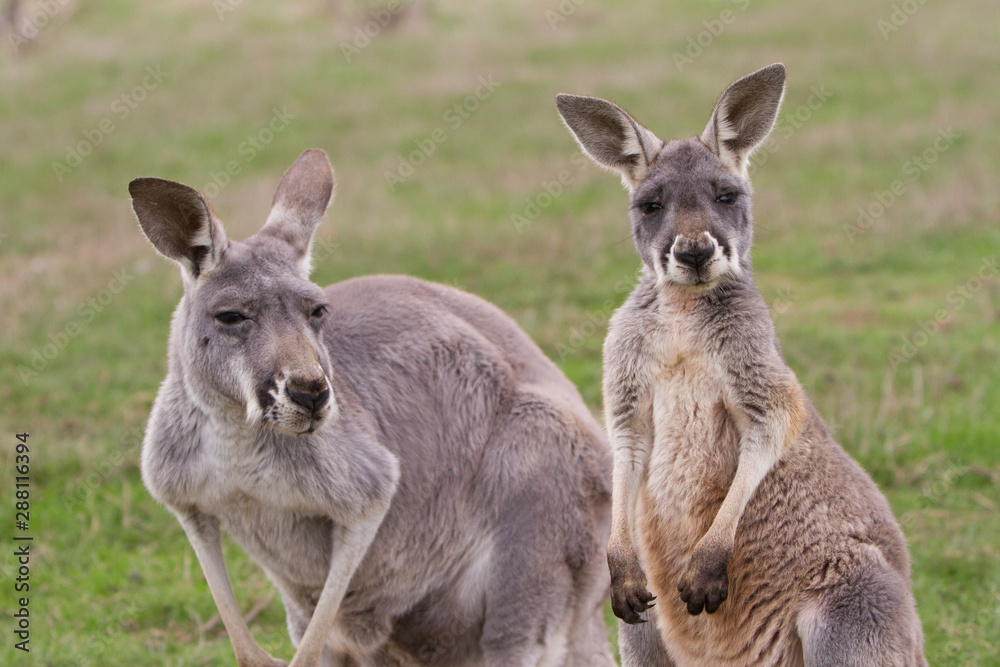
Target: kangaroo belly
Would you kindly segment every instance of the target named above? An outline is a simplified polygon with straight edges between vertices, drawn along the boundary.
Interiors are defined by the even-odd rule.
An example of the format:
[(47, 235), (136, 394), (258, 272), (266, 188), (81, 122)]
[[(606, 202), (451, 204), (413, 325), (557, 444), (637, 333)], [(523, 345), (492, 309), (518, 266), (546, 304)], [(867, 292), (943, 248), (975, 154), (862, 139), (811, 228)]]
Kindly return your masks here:
[(640, 520), (648, 523), (642, 534), (650, 536), (665, 535), (669, 544), (657, 545), (656, 552), (673, 554), (672, 560), (683, 560), (710, 525), (732, 481), (738, 463), (739, 435), (725, 405), (722, 385), (695, 363), (685, 363), (663, 371), (663, 378), (657, 383), (653, 406), (654, 442), (648, 466), (646, 485), (640, 497)]
[(276, 511), (251, 501), (245, 501), (234, 504), (221, 515), (224, 528), (252, 559), (287, 582), (303, 589), (321, 590), (326, 579), (332, 550), (332, 529), (328, 518), (305, 516), (283, 511)]
[(654, 406), (655, 436), (647, 477), (638, 508), (638, 547), (651, 591), (656, 597), (657, 622), (677, 665), (735, 665), (758, 664), (795, 664), (798, 654), (795, 633), (787, 617), (794, 612), (788, 591), (772, 589), (744, 577), (737, 571), (755, 567), (751, 562), (736, 568), (731, 561), (729, 598), (716, 613), (691, 616), (681, 601), (676, 587), (693, 549), (710, 526), (729, 489), (738, 464), (739, 432), (725, 404), (723, 386), (697, 368), (686, 367), (671, 371), (657, 387)]

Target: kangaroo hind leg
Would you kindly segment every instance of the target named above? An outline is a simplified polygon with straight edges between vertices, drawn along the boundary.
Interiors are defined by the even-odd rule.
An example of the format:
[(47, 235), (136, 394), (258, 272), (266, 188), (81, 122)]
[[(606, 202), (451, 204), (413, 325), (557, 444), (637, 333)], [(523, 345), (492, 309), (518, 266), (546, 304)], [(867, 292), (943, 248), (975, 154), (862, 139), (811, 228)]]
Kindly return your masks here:
[(837, 585), (824, 589), (803, 604), (798, 616), (797, 629), (802, 645), (805, 667), (922, 667), (928, 664), (923, 655), (923, 640), (921, 626), (906, 579), (882, 561), (868, 564)]
[(623, 667), (675, 667), (668, 654), (656, 622), (657, 609), (653, 607), (647, 613), (648, 622), (637, 624), (629, 624), (619, 620), (618, 626), (619, 630), (618, 639), (620, 655)]

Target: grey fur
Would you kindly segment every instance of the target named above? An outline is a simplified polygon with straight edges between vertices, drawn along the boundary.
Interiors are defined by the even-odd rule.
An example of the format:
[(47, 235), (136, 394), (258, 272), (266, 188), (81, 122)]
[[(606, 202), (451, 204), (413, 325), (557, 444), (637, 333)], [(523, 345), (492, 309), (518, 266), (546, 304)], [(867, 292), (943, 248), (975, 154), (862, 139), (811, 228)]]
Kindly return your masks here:
[(768, 309), (753, 281), (750, 254), (752, 238), (751, 187), (746, 168), (751, 153), (771, 131), (783, 96), (785, 69), (777, 63), (738, 80), (722, 94), (701, 137), (663, 142), (613, 103), (567, 95), (557, 96), (558, 110), (586, 153), (601, 165), (619, 171), (629, 188), (632, 235), (644, 267), (637, 287), (611, 320), (604, 350), (604, 395), (607, 426), (615, 455), (612, 535), (609, 546), (613, 609), (619, 618), (624, 666), (679, 665), (924, 665), (923, 636), (909, 584), (909, 561), (903, 534), (874, 483), (833, 439), (783, 359)]
[(159, 251), (180, 264), (186, 291), (171, 322), (168, 374), (155, 400), (142, 452), (142, 477), (151, 494), (178, 517), (196, 552), (241, 666), (284, 665), (256, 645), (237, 607), (222, 558), (219, 532), (224, 528), (267, 573), (281, 594), (296, 651), (293, 666), (483, 665), (487, 667), (612, 665), (601, 614), (609, 583), (604, 554), (610, 521), (610, 455), (601, 430), (572, 385), (509, 317), (487, 302), (455, 289), (406, 277), (378, 276), (353, 279), (321, 289), (308, 280), (308, 247), (335, 189), (332, 170), (323, 151), (307, 150), (282, 178), (266, 226), (244, 242), (229, 241), (201, 195), (186, 186), (157, 179), (138, 179), (130, 184), (134, 208), (145, 233)]

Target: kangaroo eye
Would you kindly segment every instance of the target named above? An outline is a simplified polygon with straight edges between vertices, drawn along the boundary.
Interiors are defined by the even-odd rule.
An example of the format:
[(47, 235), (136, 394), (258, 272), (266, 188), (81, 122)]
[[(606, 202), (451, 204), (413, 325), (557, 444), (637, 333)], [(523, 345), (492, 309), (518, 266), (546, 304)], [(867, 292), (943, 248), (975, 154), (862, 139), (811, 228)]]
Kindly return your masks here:
[(311, 313), (311, 317), (316, 318), (321, 318), (328, 312), (328, 308), (325, 304), (321, 304), (316, 306)]
[(643, 214), (649, 215), (664, 208), (658, 203), (654, 202), (648, 202), (642, 203), (639, 207)]
[(215, 315), (215, 319), (219, 322), (225, 325), (235, 325), (249, 318), (236, 311), (224, 311)]
[(726, 193), (721, 195), (716, 198), (716, 202), (728, 205), (734, 204), (737, 197), (737, 193)]

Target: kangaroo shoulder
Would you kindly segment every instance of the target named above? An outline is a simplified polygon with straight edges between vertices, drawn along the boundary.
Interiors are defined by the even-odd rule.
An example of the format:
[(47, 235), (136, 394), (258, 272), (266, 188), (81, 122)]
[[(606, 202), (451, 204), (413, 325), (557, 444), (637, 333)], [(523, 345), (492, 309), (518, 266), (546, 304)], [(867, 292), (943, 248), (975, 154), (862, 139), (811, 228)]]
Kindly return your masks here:
[(172, 499), (187, 497), (199, 483), (197, 478), (202, 476), (203, 468), (196, 463), (204, 454), (201, 439), (204, 416), (183, 389), (183, 383), (174, 375), (168, 375), (157, 396), (148, 422), (142, 448), (141, 469), (144, 483), (157, 500), (168, 505), (173, 505)]

